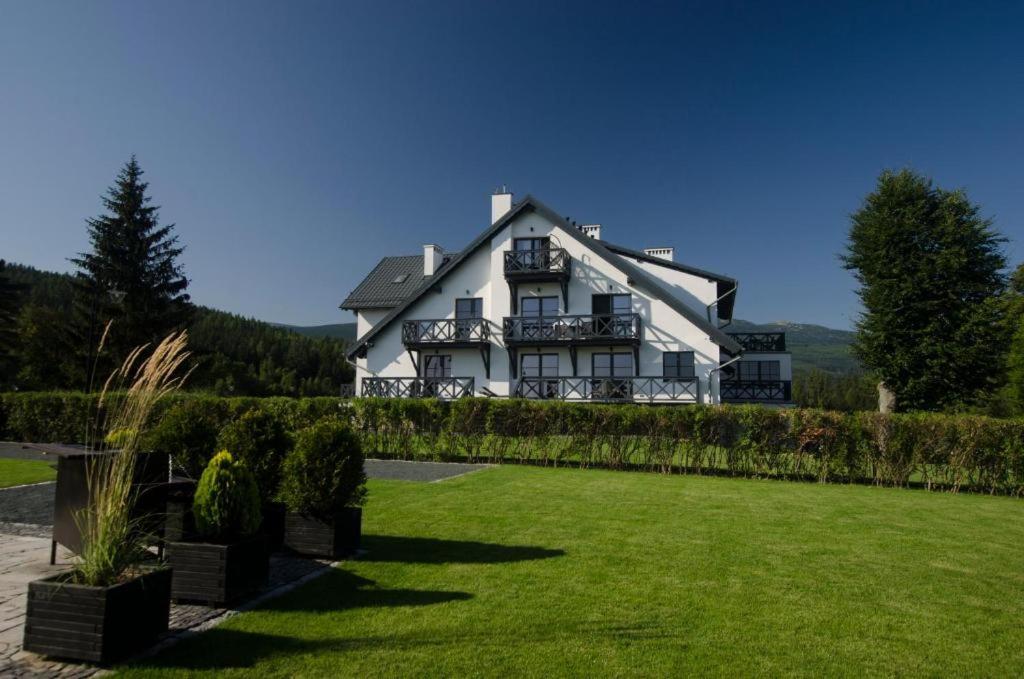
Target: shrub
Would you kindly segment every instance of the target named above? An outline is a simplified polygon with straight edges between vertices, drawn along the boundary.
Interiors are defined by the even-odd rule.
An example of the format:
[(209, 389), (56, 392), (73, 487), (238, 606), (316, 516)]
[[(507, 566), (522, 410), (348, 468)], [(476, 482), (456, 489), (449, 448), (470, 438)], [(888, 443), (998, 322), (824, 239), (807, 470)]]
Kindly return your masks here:
[(147, 436), (146, 447), (151, 450), (169, 454), (176, 469), (189, 478), (198, 478), (203, 472), (211, 456), (217, 448), (218, 434), (227, 416), (226, 404), (213, 399), (190, 399), (177, 404), (169, 409)]
[(277, 494), (280, 484), (282, 462), (291, 447), (291, 438), (279, 418), (270, 413), (259, 408), (255, 408), (247, 411), (238, 419), (224, 427), (217, 438), (216, 447), (220, 449), (226, 449), (247, 465), (255, 477), (258, 488), (263, 497), (270, 498)]
[(326, 419), (298, 432), (295, 449), (286, 458), (280, 497), (291, 511), (309, 515), (329, 523), (345, 507), (361, 506), (365, 498), (365, 482), (364, 459), (358, 438), (346, 424), (336, 419)]
[(104, 442), (108, 448), (118, 450), (133, 444), (133, 442), (138, 436), (138, 431), (133, 428), (118, 428), (110, 431), (104, 438)]
[(224, 450), (215, 455), (204, 470), (197, 487), (193, 504), (193, 512), (197, 531), (203, 539), (214, 542), (227, 542), (254, 534), (261, 524), (260, 496), (253, 475), (242, 461), (234, 459), (230, 452)]

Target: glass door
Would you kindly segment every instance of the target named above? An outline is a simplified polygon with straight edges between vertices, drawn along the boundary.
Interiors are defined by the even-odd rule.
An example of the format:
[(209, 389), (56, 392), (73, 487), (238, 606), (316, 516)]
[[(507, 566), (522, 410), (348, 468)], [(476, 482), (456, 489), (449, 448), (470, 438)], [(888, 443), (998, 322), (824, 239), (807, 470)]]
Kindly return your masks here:
[(546, 378), (557, 378), (559, 371), (558, 354), (525, 354), (521, 358), (522, 396), (529, 398), (540, 398), (544, 399), (557, 398), (559, 394), (557, 379), (542, 379)]

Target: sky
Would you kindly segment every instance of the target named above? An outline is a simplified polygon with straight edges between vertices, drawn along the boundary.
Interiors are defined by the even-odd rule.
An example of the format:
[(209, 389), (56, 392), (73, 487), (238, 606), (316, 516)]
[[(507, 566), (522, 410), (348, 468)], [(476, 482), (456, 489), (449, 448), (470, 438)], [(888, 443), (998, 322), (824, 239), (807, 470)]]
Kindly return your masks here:
[(853, 213), (884, 168), (913, 167), (947, 188), (963, 188), (1008, 239), (1006, 253), (1014, 266), (1024, 255), (1024, 3), (536, 2), (61, 2), (0, 0), (0, 258), (55, 271), (71, 271), (68, 259), (88, 247), (84, 220), (101, 212), (100, 197), (132, 153), (137, 155), (164, 223), (175, 223), (193, 299), (198, 303), (274, 322), (308, 325), (354, 321), (338, 304), (383, 255), (417, 254), (428, 241), (456, 251), (489, 225), (491, 190), (504, 183), (520, 196), (529, 193), (579, 223), (602, 223), (604, 239), (629, 247), (674, 246), (677, 260), (740, 279), (736, 316), (757, 322), (787, 320), (848, 329), (859, 314), (853, 279), (838, 262)]

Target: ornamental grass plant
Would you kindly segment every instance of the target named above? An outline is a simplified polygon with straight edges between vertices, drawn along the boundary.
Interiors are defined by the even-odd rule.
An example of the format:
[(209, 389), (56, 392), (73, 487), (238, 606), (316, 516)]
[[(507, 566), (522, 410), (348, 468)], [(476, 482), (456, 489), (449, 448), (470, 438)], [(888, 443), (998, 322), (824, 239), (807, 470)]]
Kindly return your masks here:
[[(188, 374), (179, 374), (190, 353), (186, 350), (187, 333), (183, 331), (168, 336), (147, 354), (148, 344), (135, 348), (104, 384), (98, 403), (100, 415), (94, 431), (114, 432), (112, 444), (102, 439), (89, 451), (96, 453), (87, 464), (86, 483), (89, 502), (75, 517), (82, 539), (81, 553), (77, 557), (72, 575), (74, 582), (94, 586), (108, 586), (123, 580), (145, 557), (146, 537), (132, 511), (138, 499), (138, 491), (133, 482), (143, 434), (156, 404), (181, 386)], [(122, 397), (106, 409), (106, 397), (113, 393), (122, 393)]]

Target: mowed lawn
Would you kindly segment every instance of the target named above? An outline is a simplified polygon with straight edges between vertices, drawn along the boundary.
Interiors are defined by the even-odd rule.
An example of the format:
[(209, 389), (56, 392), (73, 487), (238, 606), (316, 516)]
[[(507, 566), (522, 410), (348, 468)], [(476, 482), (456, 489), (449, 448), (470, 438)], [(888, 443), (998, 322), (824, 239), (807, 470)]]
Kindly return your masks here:
[(366, 555), (259, 610), (244, 613), (127, 671), (129, 675), (152, 676), (226, 673), (238, 676), (662, 676), (692, 673), (719, 675), (1020, 675), (1024, 670), (1024, 500), (865, 487), (598, 471), (555, 470), (505, 466), (433, 484), (374, 481), (364, 517)]
[(49, 481), (55, 480), (56, 472), (51, 462), (18, 459), (0, 458), (0, 488)]

